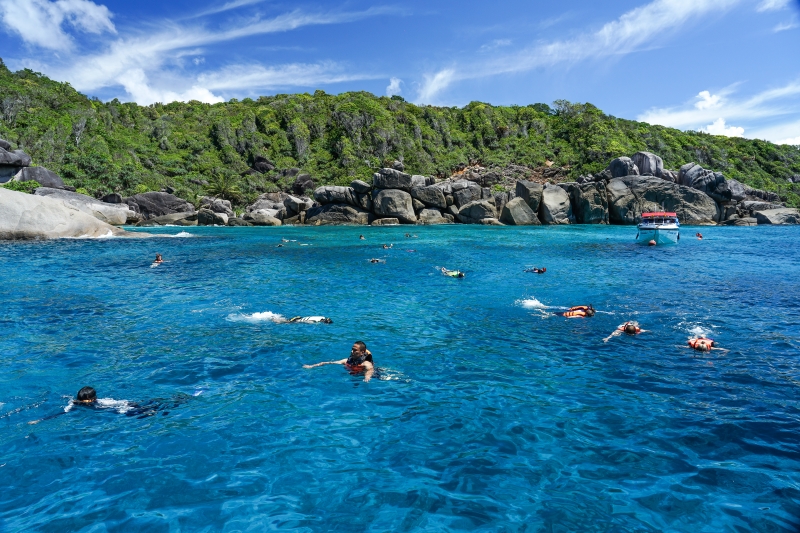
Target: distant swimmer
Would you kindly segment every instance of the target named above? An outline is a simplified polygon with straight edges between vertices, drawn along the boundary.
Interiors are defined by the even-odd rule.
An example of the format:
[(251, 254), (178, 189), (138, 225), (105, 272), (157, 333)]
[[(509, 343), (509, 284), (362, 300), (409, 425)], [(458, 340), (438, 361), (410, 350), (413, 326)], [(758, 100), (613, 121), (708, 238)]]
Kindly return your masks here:
[(405, 233), (405, 237), (407, 238), (411, 238), (411, 234), (407, 233)]
[(441, 271), (445, 276), (456, 278), (464, 278), (466, 274), (458, 270), (449, 270), (442, 266)]
[(375, 263), (384, 263), (387, 261), (385, 260), (375, 258), (371, 258), (370, 260), (369, 258), (369, 262), (374, 264)]
[(564, 312), (556, 313), (556, 315), (565, 317), (566, 318), (579, 318), (590, 317), (594, 316), (596, 312), (591, 304), (589, 305), (575, 306), (570, 308)]
[(365, 240), (365, 239), (364, 235), (360, 235), (359, 238), (361, 240)]
[(275, 247), (284, 247), (284, 246), (283, 244), (279, 244)]
[(352, 347), (350, 356), (348, 358), (335, 361), (322, 362), (311, 365), (303, 365), (303, 368), (309, 369), (325, 365), (336, 364), (344, 365), (349, 372), (354, 375), (364, 373), (364, 381), (369, 382), (375, 373), (375, 369), (372, 354), (367, 348), (364, 342), (358, 340)]
[(388, 244), (383, 244), (382, 247), (384, 249), (389, 249), (393, 248), (393, 244), (387, 245)]
[(332, 319), (322, 316), (311, 316), (307, 317), (297, 316), (287, 320), (287, 323), (322, 323), (329, 324), (333, 323)]
[(283, 238), (282, 237), (281, 242), (285, 243), (290, 242), (288, 239)]
[(154, 264), (159, 264), (163, 263), (163, 259), (161, 254), (157, 253), (156, 252), (156, 257), (153, 263)]
[(703, 235), (701, 233), (697, 232), (696, 235), (697, 239), (699, 240), (703, 240)]
[(712, 350), (729, 351), (722, 348), (717, 347), (716, 343), (713, 339), (702, 337), (696, 337), (688, 340), (688, 346), (693, 349), (700, 352), (709, 352)]
[(543, 274), (546, 272), (546, 268), (541, 268), (533, 267), (535, 268), (525, 269), (524, 272), (531, 273)]
[(604, 339), (604, 343), (616, 336), (623, 334), (632, 335), (637, 335), (643, 332), (647, 331), (640, 328), (639, 323), (634, 321), (630, 321), (621, 325), (610, 335)]

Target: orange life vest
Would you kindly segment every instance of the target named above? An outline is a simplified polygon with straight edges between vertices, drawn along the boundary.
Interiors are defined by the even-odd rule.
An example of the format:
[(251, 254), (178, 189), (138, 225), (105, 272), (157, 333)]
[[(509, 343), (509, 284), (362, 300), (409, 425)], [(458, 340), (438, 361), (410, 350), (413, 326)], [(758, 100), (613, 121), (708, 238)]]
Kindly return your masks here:
[[(624, 324), (617, 329), (620, 331), (625, 332), (625, 327), (631, 323), (627, 323), (625, 324)], [(633, 326), (635, 327), (635, 333), (637, 334), (641, 332), (641, 328), (637, 326)]]
[(586, 317), (587, 315), (586, 311), (583, 309), (578, 308), (574, 308), (572, 309), (567, 311), (563, 313), (564, 318), (565, 317)]
[(712, 339), (704, 338), (695, 338), (688, 341), (689, 346), (693, 349), (700, 351), (710, 351), (711, 348), (714, 347), (715, 343)]

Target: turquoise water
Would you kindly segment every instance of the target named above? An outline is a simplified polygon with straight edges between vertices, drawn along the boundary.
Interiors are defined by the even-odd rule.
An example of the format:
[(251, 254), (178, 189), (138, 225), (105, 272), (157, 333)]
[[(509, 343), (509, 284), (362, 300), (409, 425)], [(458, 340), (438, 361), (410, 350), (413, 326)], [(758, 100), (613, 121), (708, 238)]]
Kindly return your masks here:
[[(685, 237), (678, 246), (649, 248), (633, 244), (634, 227), (495, 228), (458, 226), (402, 228), (167, 228), (179, 238), (0, 243), (0, 511), (1, 531), (447, 531), (558, 532), (577, 531), (796, 532), (800, 527), (800, 302), (800, 252), (797, 228), (703, 228), (705, 241)], [(368, 383), (335, 365), (304, 371), (302, 364), (347, 357), (353, 341), (362, 339), (373, 353), (381, 377)], [(33, 426), (26, 423), (61, 412), (82, 385), (93, 385), (101, 397), (153, 405), (143, 410), (77, 408)], [(698, 355), (683, 346), (692, 334), (708, 334), (729, 351)], [(566, 320), (552, 314), (569, 305), (592, 303), (600, 312), (591, 319)], [(277, 324), (272, 315), (329, 315), (332, 325)], [(603, 338), (629, 318), (648, 331), (636, 337)], [(466, 271), (462, 280), (443, 277), (437, 266)], [(529, 266), (547, 266), (545, 276), (521, 272)], [(149, 268), (156, 251), (169, 262)]]

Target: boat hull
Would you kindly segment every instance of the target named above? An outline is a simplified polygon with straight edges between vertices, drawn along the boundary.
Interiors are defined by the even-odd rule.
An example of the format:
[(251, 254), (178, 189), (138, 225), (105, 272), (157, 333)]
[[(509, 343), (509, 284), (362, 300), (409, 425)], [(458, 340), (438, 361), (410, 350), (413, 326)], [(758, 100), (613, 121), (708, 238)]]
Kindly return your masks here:
[(679, 237), (679, 228), (639, 228), (638, 242), (642, 244), (648, 244), (651, 240), (656, 242), (657, 245), (666, 244), (677, 244)]

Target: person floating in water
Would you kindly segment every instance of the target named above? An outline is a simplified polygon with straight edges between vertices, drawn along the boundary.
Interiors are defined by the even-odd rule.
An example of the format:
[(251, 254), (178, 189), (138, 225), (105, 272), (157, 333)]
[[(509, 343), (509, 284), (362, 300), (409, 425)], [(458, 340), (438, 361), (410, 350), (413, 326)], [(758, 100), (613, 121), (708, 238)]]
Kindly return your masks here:
[(556, 313), (556, 315), (565, 317), (566, 318), (581, 318), (590, 317), (594, 316), (596, 312), (591, 304), (587, 306), (585, 305), (571, 307), (567, 311), (563, 312)]
[(350, 356), (348, 358), (335, 361), (322, 362), (311, 365), (303, 365), (303, 368), (308, 369), (314, 368), (325, 365), (336, 364), (344, 365), (349, 372), (354, 375), (364, 373), (364, 381), (369, 382), (375, 373), (375, 369), (372, 354), (367, 348), (365, 343), (361, 341), (357, 341), (352, 347)]
[(385, 260), (374, 258), (370, 258), (369, 261), (371, 263), (384, 263), (387, 261)]
[(154, 264), (159, 264), (163, 263), (163, 259), (161, 254), (157, 253), (156, 252), (156, 257), (153, 263)]
[(449, 270), (442, 266), (441, 271), (443, 275), (455, 278), (464, 278), (466, 274), (458, 270)]
[(364, 235), (360, 235), (359, 238), (359, 240), (365, 240), (365, 239)]
[(329, 324), (333, 323), (332, 319), (322, 316), (311, 316), (307, 317), (297, 316), (287, 320), (286, 323), (322, 323)]
[(407, 238), (411, 238), (411, 234), (409, 233), (405, 233), (405, 237)]
[(625, 334), (634, 336), (647, 331), (640, 328), (639, 323), (634, 321), (630, 321), (621, 325), (610, 335), (604, 339), (604, 343), (605, 342), (618, 335)]
[(699, 240), (703, 240), (703, 235), (697, 231), (696, 236), (698, 239)]
[(712, 339), (704, 337), (697, 337), (688, 339), (688, 346), (694, 350), (701, 352), (709, 352), (712, 350), (718, 350), (727, 352), (728, 350), (721, 348), (717, 347), (716, 342)]
[(142, 418), (152, 416), (160, 412), (165, 416), (170, 413), (164, 409), (177, 407), (188, 400), (189, 396), (182, 394), (170, 400), (151, 400), (142, 404), (121, 400), (116, 400), (109, 398), (97, 398), (96, 390), (92, 387), (87, 386), (80, 389), (74, 399), (60, 412), (42, 419), (28, 422), (32, 425), (69, 413), (76, 406), (97, 409), (110, 409), (127, 416)]
[(382, 247), (384, 249), (389, 249), (393, 248), (393, 244), (387, 245), (388, 244), (383, 244)]
[(541, 268), (534, 267), (529, 269), (524, 270), (524, 272), (531, 273), (543, 274), (547, 271), (545, 267)]

